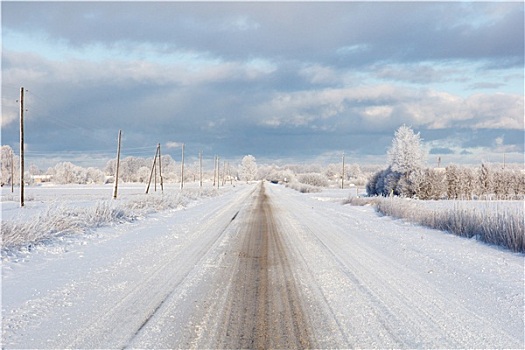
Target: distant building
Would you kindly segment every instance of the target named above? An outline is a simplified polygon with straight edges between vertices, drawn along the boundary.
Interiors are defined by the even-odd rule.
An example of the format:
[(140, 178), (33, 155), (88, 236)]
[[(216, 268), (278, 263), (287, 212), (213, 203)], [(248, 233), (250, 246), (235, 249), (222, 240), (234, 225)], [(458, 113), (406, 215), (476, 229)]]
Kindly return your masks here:
[(31, 177), (32, 183), (37, 184), (48, 183), (52, 181), (53, 176), (51, 175), (31, 175)]

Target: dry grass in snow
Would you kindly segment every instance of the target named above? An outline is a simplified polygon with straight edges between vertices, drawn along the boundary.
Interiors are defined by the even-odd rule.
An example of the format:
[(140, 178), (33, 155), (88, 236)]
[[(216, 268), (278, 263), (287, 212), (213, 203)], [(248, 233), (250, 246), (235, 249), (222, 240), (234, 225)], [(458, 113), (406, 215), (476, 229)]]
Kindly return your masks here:
[(523, 203), (510, 202), (472, 201), (444, 201), (449, 205), (437, 206), (427, 205), (426, 201), (410, 200), (394, 197), (390, 198), (378, 197), (352, 198), (346, 202), (355, 205), (374, 205), (381, 214), (403, 219), (431, 228), (447, 231), (462, 237), (473, 238), (487, 243), (505, 247), (514, 252), (525, 252), (525, 228)]
[(2, 250), (11, 249), (23, 246), (29, 247), (34, 244), (43, 243), (49, 240), (67, 235), (87, 233), (91, 230), (98, 227), (132, 221), (160, 211), (185, 207), (191, 202), (201, 197), (215, 196), (218, 192), (212, 188), (207, 190), (189, 190), (169, 195), (140, 195), (124, 201), (104, 200), (97, 201), (93, 206), (84, 207), (69, 206), (67, 202), (47, 207), (30, 219), (16, 220), (2, 220)]

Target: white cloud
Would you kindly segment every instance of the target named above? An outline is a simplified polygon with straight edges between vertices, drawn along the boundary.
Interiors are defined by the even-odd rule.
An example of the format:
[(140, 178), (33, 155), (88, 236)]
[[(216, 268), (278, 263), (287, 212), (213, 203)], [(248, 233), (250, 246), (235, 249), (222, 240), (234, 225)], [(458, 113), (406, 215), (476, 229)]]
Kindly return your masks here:
[(2, 112), (0, 124), (3, 128), (4, 127), (16, 121), (18, 121), (19, 117), (17, 110), (19, 110), (19, 104), (13, 99), (2, 96)]
[(223, 28), (227, 30), (231, 30), (232, 29), (242, 31), (255, 30), (259, 29), (260, 25), (259, 23), (252, 19), (247, 16), (239, 16), (237, 17), (232, 19), (230, 18), (226, 20), (223, 24)]
[(169, 149), (174, 149), (182, 147), (183, 144), (185, 144), (181, 142), (169, 141), (170, 142), (166, 142), (165, 147)]
[(326, 124), (336, 117), (345, 116), (356, 121), (360, 117), (365, 123), (385, 128), (406, 123), (414, 126), (440, 129), (457, 127), (475, 129), (485, 128), (498, 129), (523, 129), (523, 96), (507, 94), (479, 94), (464, 98), (445, 92), (422, 89), (401, 88), (395, 85), (378, 85), (373, 86), (312, 90), (277, 94), (267, 103), (259, 107), (259, 114), (273, 116), (264, 119), (263, 124), (270, 125), (283, 125), (304, 126), (316, 121), (326, 120)]
[(299, 75), (303, 77), (313, 84), (338, 84), (341, 80), (341, 75), (332, 68), (330, 67), (324, 66), (317, 64), (305, 66), (299, 71)]
[(393, 111), (393, 107), (391, 106), (373, 106), (365, 108), (363, 114), (374, 120), (374, 121), (386, 119), (390, 118), (391, 115)]

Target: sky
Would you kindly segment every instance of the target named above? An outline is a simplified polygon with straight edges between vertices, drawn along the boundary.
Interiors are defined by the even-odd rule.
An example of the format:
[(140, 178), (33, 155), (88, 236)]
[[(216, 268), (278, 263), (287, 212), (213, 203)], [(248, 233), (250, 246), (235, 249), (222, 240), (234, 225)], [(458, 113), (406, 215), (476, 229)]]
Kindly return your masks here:
[(404, 124), (412, 127), (423, 139), (429, 167), (441, 157), (442, 165), (494, 162), (524, 162), (524, 2), (80, 2), (1, 2), (2, 52), (2, 144), (19, 149), (19, 98), (21, 86), (25, 88), (25, 148), (29, 164), (44, 166), (64, 160), (83, 166), (102, 165), (116, 154), (118, 130), (122, 130), (122, 156), (153, 157), (159, 142), (164, 153), (180, 159), (180, 145), (184, 142), (188, 159), (197, 157), (200, 150), (206, 159), (216, 155), (235, 161), (250, 153), (264, 163), (338, 162), (343, 151), (348, 162), (386, 164), (386, 155), (396, 129)]

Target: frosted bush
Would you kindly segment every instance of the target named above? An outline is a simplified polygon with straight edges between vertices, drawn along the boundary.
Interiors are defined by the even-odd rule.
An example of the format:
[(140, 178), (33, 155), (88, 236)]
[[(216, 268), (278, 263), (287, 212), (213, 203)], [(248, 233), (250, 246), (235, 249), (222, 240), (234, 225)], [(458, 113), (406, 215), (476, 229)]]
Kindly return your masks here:
[(328, 187), (329, 183), (328, 184), (328, 180), (325, 175), (317, 173), (309, 173), (307, 174), (302, 174), (298, 176), (298, 180), (300, 183), (312, 186), (319, 187)]
[(323, 190), (321, 188), (298, 182), (299, 181), (293, 181), (288, 183), (287, 182), (286, 186), (295, 190), (302, 193), (315, 193), (320, 192)]

